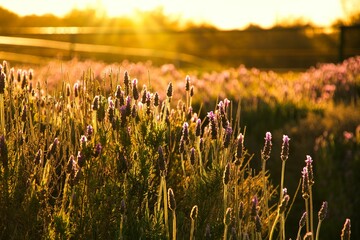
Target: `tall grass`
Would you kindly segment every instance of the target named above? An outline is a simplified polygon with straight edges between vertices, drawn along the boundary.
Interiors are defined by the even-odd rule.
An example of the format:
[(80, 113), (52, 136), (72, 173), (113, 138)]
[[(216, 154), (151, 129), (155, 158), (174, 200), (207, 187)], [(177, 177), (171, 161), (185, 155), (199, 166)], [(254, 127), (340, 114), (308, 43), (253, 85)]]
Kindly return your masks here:
[[(193, 105), (197, 90), (187, 75), (181, 89), (170, 81), (166, 90), (153, 89), (152, 80), (139, 91), (140, 78), (132, 81), (129, 72), (109, 73), (96, 80), (91, 70), (84, 71), (80, 80), (73, 84), (67, 79), (62, 79), (60, 90), (48, 91), (47, 81), (42, 81), (22, 70), (22, 79), (9, 84), (9, 79), (15, 79), (7, 63), (1, 73), (5, 80), (4, 101), (4, 108), (4, 130), (0, 139), (1, 174), (0, 211), (2, 217), (0, 221), (0, 236), (9, 239), (35, 238), (66, 239), (182, 239), (186, 238), (237, 239), (288, 239), (285, 229), (287, 217), (291, 209), (289, 203), (290, 195), (285, 187), (285, 162), (289, 157), (289, 138), (284, 136), (282, 146), (273, 145), (271, 132), (266, 133), (265, 142), (260, 160), (245, 147), (248, 136), (240, 123), (239, 114), (235, 117), (232, 113), (241, 111), (228, 99), (219, 100), (203, 119), (200, 118), (200, 109)], [(313, 227), (312, 187), (313, 181), (311, 163), (308, 159), (302, 175), (303, 184), (302, 191), (305, 201), (306, 232), (299, 230), (298, 237), (315, 235)], [(265, 161), (277, 161), (270, 158), (270, 151), (275, 148), (282, 149), (281, 159), (283, 163), (280, 188), (273, 186)], [(347, 224), (343, 234), (350, 237), (350, 224)], [(253, 167), (253, 163), (262, 160), (261, 169)], [(318, 227), (325, 220), (324, 207), (320, 219)], [(179, 92), (185, 92), (185, 102), (181, 98)], [(33, 85), (40, 86), (36, 90)]]

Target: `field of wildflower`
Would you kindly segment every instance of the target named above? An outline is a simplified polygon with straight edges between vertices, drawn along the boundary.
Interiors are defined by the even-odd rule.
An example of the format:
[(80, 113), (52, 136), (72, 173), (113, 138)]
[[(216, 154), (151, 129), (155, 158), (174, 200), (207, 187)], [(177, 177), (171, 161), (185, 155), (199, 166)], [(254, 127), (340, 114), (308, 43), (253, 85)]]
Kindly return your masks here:
[(236, 68), (208, 70), (178, 69), (172, 64), (154, 66), (150, 63), (133, 63), (126, 61), (114, 64), (89, 61), (49, 62), (46, 67), (13, 66), (5, 60), (0, 66), (0, 239), (257, 239), (347, 239), (359, 237), (360, 165), (360, 57), (353, 57), (339, 64), (323, 64), (301, 72), (278, 73), (240, 66)]

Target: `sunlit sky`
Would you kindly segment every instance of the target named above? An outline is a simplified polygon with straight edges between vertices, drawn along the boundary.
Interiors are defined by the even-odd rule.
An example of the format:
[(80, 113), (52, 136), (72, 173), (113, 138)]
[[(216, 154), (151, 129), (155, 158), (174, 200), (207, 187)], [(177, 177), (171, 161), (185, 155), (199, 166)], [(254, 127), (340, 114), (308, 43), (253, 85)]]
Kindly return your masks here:
[(327, 26), (337, 19), (343, 18), (345, 14), (341, 4), (341, 0), (239, 0), (131, 0), (133, 1), (125, 0), (0, 0), (0, 6), (8, 9), (20, 15), (38, 14), (39, 15), (49, 13), (59, 16), (64, 15), (74, 8), (82, 9), (92, 7), (96, 7), (105, 10), (109, 16), (132, 15), (135, 9), (142, 10), (151, 10), (162, 5), (165, 14), (175, 14), (186, 20), (190, 20), (196, 23), (207, 22), (221, 29), (236, 29), (243, 28), (250, 23), (256, 24), (266, 28), (278, 22), (288, 18), (296, 19), (301, 18), (320, 26)]

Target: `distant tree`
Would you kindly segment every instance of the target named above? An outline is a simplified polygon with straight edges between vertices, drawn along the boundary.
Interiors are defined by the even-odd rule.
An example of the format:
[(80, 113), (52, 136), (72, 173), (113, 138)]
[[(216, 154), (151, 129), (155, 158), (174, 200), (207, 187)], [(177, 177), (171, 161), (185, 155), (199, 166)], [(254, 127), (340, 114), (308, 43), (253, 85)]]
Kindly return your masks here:
[(6, 27), (12, 26), (17, 26), (19, 23), (19, 16), (12, 12), (0, 6), (0, 20), (1, 26)]

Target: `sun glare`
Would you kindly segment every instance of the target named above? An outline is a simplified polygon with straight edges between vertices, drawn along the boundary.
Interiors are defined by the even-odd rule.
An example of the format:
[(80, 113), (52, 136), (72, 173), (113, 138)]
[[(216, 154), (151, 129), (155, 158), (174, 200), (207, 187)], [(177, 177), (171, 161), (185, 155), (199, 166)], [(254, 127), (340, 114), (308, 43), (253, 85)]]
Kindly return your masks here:
[(225, 0), (219, 1), (197, 0), (174, 0), (170, 1), (162, 0), (143, 0), (131, 1), (121, 0), (117, 1), (109, 0), (35, 0), (31, 1), (15, 0), (10, 1), (4, 0), (0, 0), (0, 5), (20, 15), (39, 14), (37, 15), (49, 13), (61, 16), (75, 8), (80, 9), (95, 8), (111, 17), (126, 15), (132, 15), (136, 10), (149, 11), (161, 6), (167, 15), (175, 14), (186, 20), (190, 20), (196, 23), (207, 22), (221, 29), (236, 29), (245, 27), (249, 24), (255, 24), (264, 27), (270, 27), (280, 21), (286, 21), (286, 19), (302, 19), (316, 24), (325, 26), (330, 24), (337, 19), (343, 18), (344, 14), (341, 5), (341, 0), (254, 0), (250, 1), (238, 0)]

